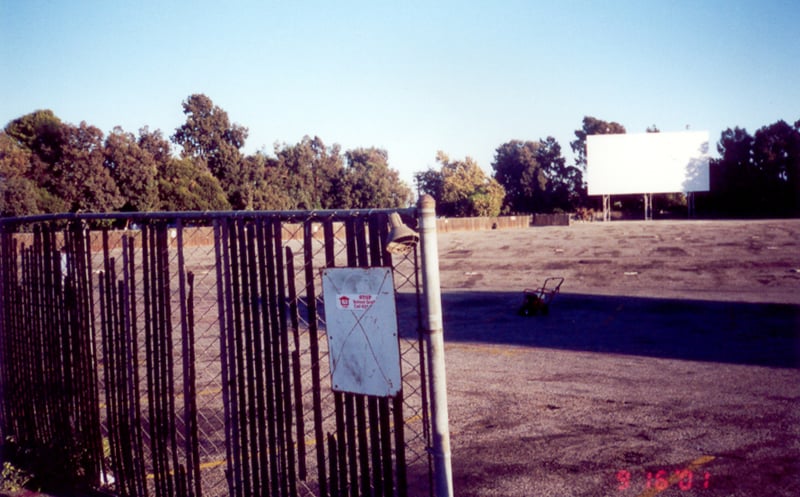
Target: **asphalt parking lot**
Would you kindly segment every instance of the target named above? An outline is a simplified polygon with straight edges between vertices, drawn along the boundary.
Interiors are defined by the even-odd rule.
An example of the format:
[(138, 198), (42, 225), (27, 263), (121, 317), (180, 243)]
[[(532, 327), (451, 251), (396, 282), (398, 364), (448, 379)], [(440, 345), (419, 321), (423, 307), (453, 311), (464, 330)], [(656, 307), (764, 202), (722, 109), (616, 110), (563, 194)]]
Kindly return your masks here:
[[(790, 496), (800, 495), (800, 313), (795, 272), (800, 252), (790, 248), (800, 224), (757, 226), (757, 234), (729, 224), (674, 225), (612, 223), (615, 227), (568, 228), (476, 234), (441, 233), (440, 244), (454, 484), (457, 496)], [(649, 243), (682, 228), (681, 238), (690, 241), (695, 227), (703, 229), (698, 235), (720, 250), (704, 260), (690, 248), (659, 252), (656, 246), (604, 257), (602, 264), (564, 264), (567, 279), (547, 316), (521, 317), (515, 313), (523, 297), (517, 281), (532, 281), (552, 274), (554, 257), (537, 260), (514, 253), (543, 253), (568, 258), (570, 252), (619, 250), (620, 237), (607, 231), (625, 229)], [(735, 277), (709, 274), (722, 260)], [(753, 252), (753, 240), (782, 250), (763, 248), (764, 258)], [(510, 258), (494, 258), (487, 247), (503, 247)], [(641, 276), (630, 288), (625, 272)], [(618, 286), (591, 283), (619, 279)], [(696, 248), (701, 256), (711, 248)], [(660, 263), (655, 254), (669, 257)], [(591, 253), (578, 256), (587, 262)], [(452, 264), (454, 252), (461, 260)]]

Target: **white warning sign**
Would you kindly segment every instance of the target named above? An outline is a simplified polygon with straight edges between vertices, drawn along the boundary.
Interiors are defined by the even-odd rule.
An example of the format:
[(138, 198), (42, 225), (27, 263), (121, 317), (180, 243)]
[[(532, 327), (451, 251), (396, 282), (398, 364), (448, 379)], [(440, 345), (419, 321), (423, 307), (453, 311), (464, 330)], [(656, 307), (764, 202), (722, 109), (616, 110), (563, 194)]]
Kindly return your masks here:
[(333, 390), (338, 391), (384, 397), (396, 395), (401, 387), (400, 357), (397, 327), (397, 318), (393, 279), (391, 268), (376, 267), (372, 268), (327, 268), (322, 271), (323, 295)]

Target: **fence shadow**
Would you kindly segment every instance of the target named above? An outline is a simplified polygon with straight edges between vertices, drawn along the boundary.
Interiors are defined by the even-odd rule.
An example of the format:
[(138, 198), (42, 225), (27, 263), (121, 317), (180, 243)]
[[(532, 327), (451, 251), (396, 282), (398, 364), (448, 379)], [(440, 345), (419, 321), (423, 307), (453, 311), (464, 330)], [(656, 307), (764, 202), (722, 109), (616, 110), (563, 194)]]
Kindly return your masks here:
[[(562, 293), (553, 301), (548, 315), (522, 317), (516, 313), (522, 302), (522, 292), (443, 292), (443, 316), (446, 342), (476, 342), (581, 351), (788, 368), (800, 368), (800, 306), (792, 305), (607, 296)], [(401, 300), (413, 297), (401, 294)]]

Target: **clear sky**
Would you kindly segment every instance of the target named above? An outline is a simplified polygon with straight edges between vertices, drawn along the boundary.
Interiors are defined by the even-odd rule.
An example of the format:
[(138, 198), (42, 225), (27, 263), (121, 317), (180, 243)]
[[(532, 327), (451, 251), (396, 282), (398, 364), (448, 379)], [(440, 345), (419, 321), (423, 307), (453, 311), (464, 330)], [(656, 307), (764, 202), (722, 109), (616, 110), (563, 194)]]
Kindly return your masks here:
[(585, 115), (623, 124), (629, 132), (642, 132), (653, 123), (663, 131), (709, 130), (714, 150), (722, 130), (739, 125), (751, 133), (782, 118), (791, 124), (800, 118), (800, 11), (798, 0), (474, 1), (248, 1), (78, 1), (0, 0), (0, 126), (37, 109), (51, 109), (64, 121), (76, 124), (85, 121), (107, 132), (118, 125), (135, 134), (144, 124), (170, 135), (185, 121), (181, 104), (191, 93), (204, 93), (228, 113), (231, 120), (250, 129), (245, 152), (272, 151), (274, 143), (297, 143), (305, 135), (320, 136), (326, 144), (339, 143), (343, 149), (374, 146), (387, 149), (390, 163), (410, 184), (413, 173), (435, 165), (437, 149), (457, 159), (470, 155), (490, 174), (495, 148), (511, 139), (532, 140), (555, 136), (570, 164), (573, 160), (569, 144)]

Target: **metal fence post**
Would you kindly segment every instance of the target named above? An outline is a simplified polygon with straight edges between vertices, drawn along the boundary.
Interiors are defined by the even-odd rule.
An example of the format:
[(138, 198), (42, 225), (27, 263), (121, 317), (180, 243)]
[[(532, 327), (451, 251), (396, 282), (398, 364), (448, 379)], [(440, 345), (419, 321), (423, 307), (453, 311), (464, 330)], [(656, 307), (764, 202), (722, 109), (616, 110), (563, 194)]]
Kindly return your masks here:
[(453, 497), (453, 491), (446, 382), (441, 295), (439, 273), (438, 249), (435, 208), (435, 200), (429, 195), (425, 195), (419, 200), (422, 259), (423, 291), (425, 296), (425, 339), (428, 351), (427, 355), (429, 366), (432, 419), (432, 452), (434, 463), (434, 488), (436, 497)]

